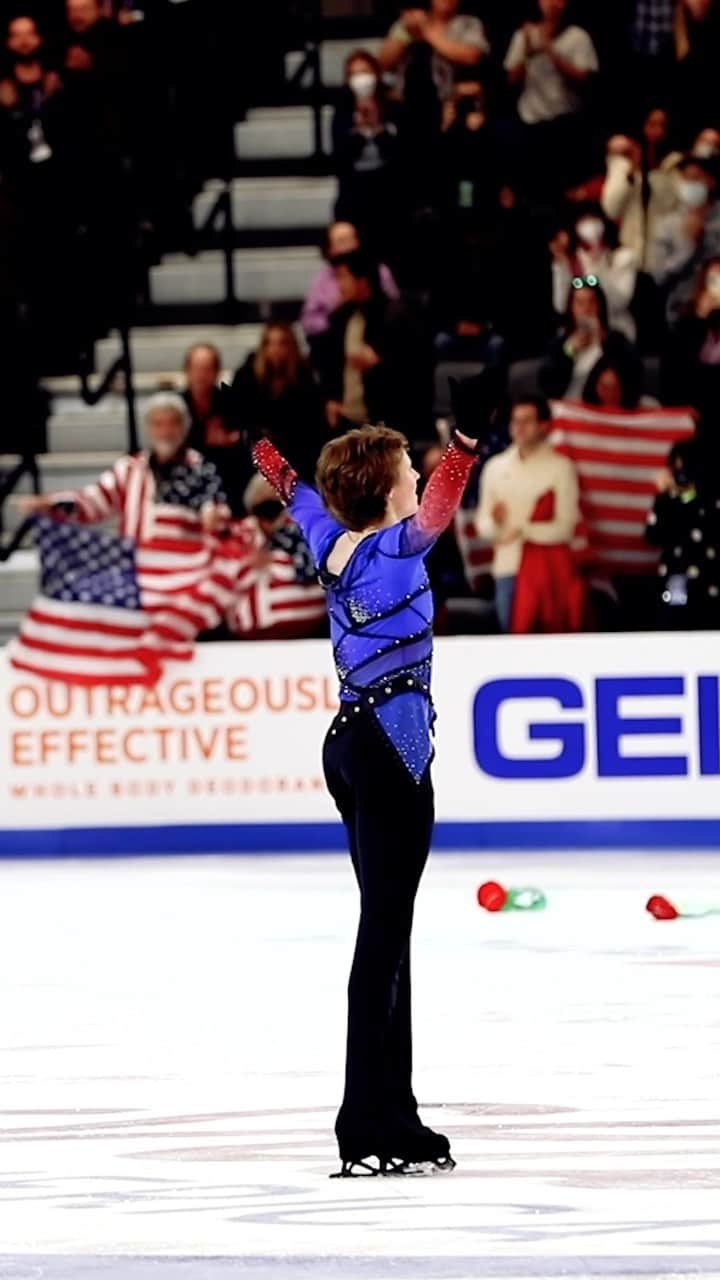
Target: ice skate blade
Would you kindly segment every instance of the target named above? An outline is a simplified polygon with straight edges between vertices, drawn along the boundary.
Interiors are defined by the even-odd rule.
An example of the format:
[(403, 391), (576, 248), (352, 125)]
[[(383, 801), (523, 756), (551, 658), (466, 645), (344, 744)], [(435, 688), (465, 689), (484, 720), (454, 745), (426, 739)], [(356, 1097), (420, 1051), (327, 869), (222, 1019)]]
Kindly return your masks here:
[(438, 1160), (416, 1161), (403, 1161), (394, 1163), (392, 1167), (388, 1167), (384, 1172), (385, 1176), (409, 1176), (414, 1177), (431, 1176), (451, 1172), (456, 1166), (456, 1161), (449, 1155)]
[(375, 1177), (385, 1174), (387, 1161), (373, 1156), (360, 1160), (347, 1160), (342, 1162), (340, 1170), (328, 1176), (332, 1179), (347, 1178), (362, 1178)]

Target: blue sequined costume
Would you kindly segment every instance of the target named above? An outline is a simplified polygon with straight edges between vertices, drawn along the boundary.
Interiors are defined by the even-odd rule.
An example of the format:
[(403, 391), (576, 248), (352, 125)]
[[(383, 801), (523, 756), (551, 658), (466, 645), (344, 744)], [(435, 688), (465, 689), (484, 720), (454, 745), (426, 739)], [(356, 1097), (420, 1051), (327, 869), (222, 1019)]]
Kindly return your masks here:
[(255, 464), (289, 504), (291, 514), (305, 534), (327, 594), (334, 657), (339, 680), (339, 696), (349, 715), (362, 704), (371, 710), (414, 779), (419, 782), (433, 755), (431, 732), (434, 715), (430, 691), (431, 681), (433, 601), (424, 561), (432, 543), (453, 518), (476, 456), (455, 442), (449, 446), (429, 482), (416, 515), (367, 535), (358, 545), (341, 573), (335, 576), (326, 569), (328, 554), (345, 527), (329, 514), (316, 490), (301, 481), (267, 438), (254, 445)]

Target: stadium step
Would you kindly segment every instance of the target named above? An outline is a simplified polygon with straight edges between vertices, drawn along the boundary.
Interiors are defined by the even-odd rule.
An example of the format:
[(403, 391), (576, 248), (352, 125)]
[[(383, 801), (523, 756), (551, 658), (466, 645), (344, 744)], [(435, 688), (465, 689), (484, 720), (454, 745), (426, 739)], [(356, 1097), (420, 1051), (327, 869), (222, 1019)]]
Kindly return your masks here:
[[(91, 482), (116, 461), (119, 452), (115, 447), (90, 451), (40, 454), (37, 458), (42, 493), (61, 489), (76, 488)], [(6, 500), (3, 507), (3, 519), (4, 535), (12, 534), (26, 516), (19, 506), (22, 496), (32, 492), (32, 482), (27, 474), (22, 477), (13, 493)], [(17, 455), (0, 455), (0, 474), (18, 461)], [(4, 602), (0, 597), (0, 608)], [(121, 452), (126, 448), (124, 443)]]
[[(166, 377), (156, 371), (173, 371), (176, 375), (181, 373), (186, 352), (191, 345), (203, 343), (217, 347), (220, 352), (224, 370), (231, 373), (244, 361), (248, 353), (257, 347), (263, 327), (256, 324), (243, 325), (187, 325), (169, 326), (158, 329), (151, 327), (138, 327), (133, 329), (131, 337), (131, 356), (135, 374), (153, 374), (157, 377)], [(95, 351), (96, 366), (99, 371), (108, 368), (120, 353), (120, 338), (114, 334), (96, 343)]]
[[(279, 177), (275, 178), (237, 178), (232, 183), (233, 224), (237, 231), (295, 230), (302, 228), (322, 229), (331, 218), (336, 192), (336, 182), (330, 177)], [(224, 185), (221, 181), (211, 180), (194, 200), (193, 216), (196, 227), (203, 223)]]
[(51, 415), (48, 421), (48, 450), (52, 453), (85, 453), (89, 451), (112, 451), (116, 457), (128, 448), (126, 408), (122, 404), (109, 406), (101, 412), (99, 406), (92, 408), (87, 406), (80, 410)]
[(7, 612), (0, 608), (0, 645), (4, 645), (16, 636), (23, 616), (24, 610), (16, 613), (12, 612)]
[[(352, 38), (324, 40), (320, 46), (320, 69), (322, 85), (328, 88), (336, 88), (344, 85), (345, 75), (345, 63), (350, 54), (360, 49), (377, 55), (382, 43), (382, 37), (359, 34)], [(285, 58), (286, 77), (290, 78), (298, 68), (304, 57), (301, 51), (290, 51)]]
[[(62, 452), (43, 453), (37, 456), (37, 463), (40, 474), (42, 491), (46, 492), (58, 489), (75, 488), (90, 482), (116, 461), (118, 454), (116, 449), (107, 448), (99, 450), (89, 450), (66, 453)], [(0, 472), (19, 461), (17, 455), (0, 455)], [(25, 476), (17, 491), (25, 493), (31, 492), (32, 488), (29, 477)]]
[(2, 634), (6, 631), (10, 634), (14, 634), (22, 616), (37, 592), (39, 576), (38, 556), (34, 548), (24, 548), (15, 552), (7, 562), (0, 562), (0, 640), (10, 636)]
[[(233, 252), (234, 289), (238, 299), (258, 303), (302, 299), (321, 262), (320, 250), (309, 247), (287, 247), (272, 250), (262, 249), (240, 249)], [(225, 296), (224, 255), (218, 250), (209, 250), (191, 258), (181, 254), (170, 254), (150, 272), (150, 291), (153, 304), (220, 304)]]
[[(308, 158), (315, 152), (313, 114), (311, 106), (287, 106), (283, 107), (259, 108), (248, 111), (246, 118), (235, 126), (234, 134), (236, 155), (239, 160), (267, 160), (293, 158)], [(331, 148), (331, 132), (333, 107), (326, 105), (321, 108), (323, 149), (329, 154)]]

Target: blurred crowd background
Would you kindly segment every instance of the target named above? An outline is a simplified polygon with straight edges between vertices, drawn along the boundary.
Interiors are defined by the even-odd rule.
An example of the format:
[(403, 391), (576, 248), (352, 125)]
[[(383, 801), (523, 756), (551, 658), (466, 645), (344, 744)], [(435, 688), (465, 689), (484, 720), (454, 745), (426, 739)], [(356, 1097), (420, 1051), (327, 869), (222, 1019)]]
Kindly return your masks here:
[[(444, 536), (429, 562), (441, 626), (449, 630), (712, 627), (720, 623), (720, 485), (718, 435), (720, 404), (720, 0), (499, 0), (337, 4), (196, 0), (106, 4), (96, 0), (0, 5), (0, 304), (4, 381), (0, 448), (9, 475), (14, 461), (47, 453), (54, 380), (94, 371), (96, 346), (110, 331), (187, 322), (180, 304), (158, 306), (150, 281), (162, 263), (198, 268), (208, 247), (193, 211), (200, 193), (220, 197), (205, 233), (228, 278), (226, 295), (188, 318), (188, 344), (176, 374), (188, 417), (177, 411), (182, 443), (200, 452), (219, 473), (230, 520), (255, 522), (264, 554), (288, 537), (286, 517), (253, 474), (245, 430), (270, 434), (308, 480), (327, 436), (364, 421), (383, 421), (404, 431), (427, 479), (448, 431), (447, 375), (496, 370), (501, 402), (460, 527)], [(569, 458), (559, 470), (549, 457), (557, 402), (582, 403), (605, 415), (620, 449), (647, 411), (689, 408), (692, 428), (674, 441), (671, 415), (652, 438), (662, 455), (651, 485), (631, 495), (655, 560), (584, 575), (582, 604), (568, 604), (583, 564), (545, 561), (534, 569), (543, 599), (559, 591), (564, 602), (518, 615), (512, 596), (526, 542), (572, 548), (583, 518), (583, 490)], [(334, 178), (333, 199), (302, 299), (261, 299), (239, 289), (233, 254), (253, 243), (233, 221), (233, 183), (245, 172), (254, 180)], [(281, 147), (238, 160), (236, 132), (258, 107), (310, 113), (308, 154), (283, 160)], [(228, 326), (259, 325), (251, 351), (235, 365), (220, 341), (197, 340), (197, 319)], [(294, 533), (285, 549), (297, 571), (297, 585), (318, 597), (314, 576)], [(342, 83), (323, 82), (323, 51), (343, 40)], [(284, 247), (283, 233), (268, 226), (260, 241), (266, 255)], [(489, 552), (470, 569), (468, 524)], [(223, 372), (237, 390), (230, 416), (217, 388)], [(235, 604), (223, 628), (246, 635)], [(288, 238), (305, 250), (318, 232)], [(133, 394), (131, 364), (123, 367), (124, 391)], [(311, 625), (324, 626), (316, 604)]]

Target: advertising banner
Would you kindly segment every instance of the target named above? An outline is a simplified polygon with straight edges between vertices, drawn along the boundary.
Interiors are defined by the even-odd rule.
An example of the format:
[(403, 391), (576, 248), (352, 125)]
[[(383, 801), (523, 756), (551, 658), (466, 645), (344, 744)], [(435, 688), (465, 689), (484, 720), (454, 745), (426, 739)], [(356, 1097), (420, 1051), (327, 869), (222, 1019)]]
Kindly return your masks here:
[[(337, 704), (329, 644), (320, 642), (201, 644), (192, 664), (171, 664), (155, 688), (73, 686), (24, 675), (0, 652), (0, 854), (339, 849), (344, 841), (322, 779), (321, 744)], [(676, 634), (450, 638), (437, 643), (434, 691), (438, 715), (435, 765), (438, 847), (720, 846), (720, 647), (715, 633)]]

